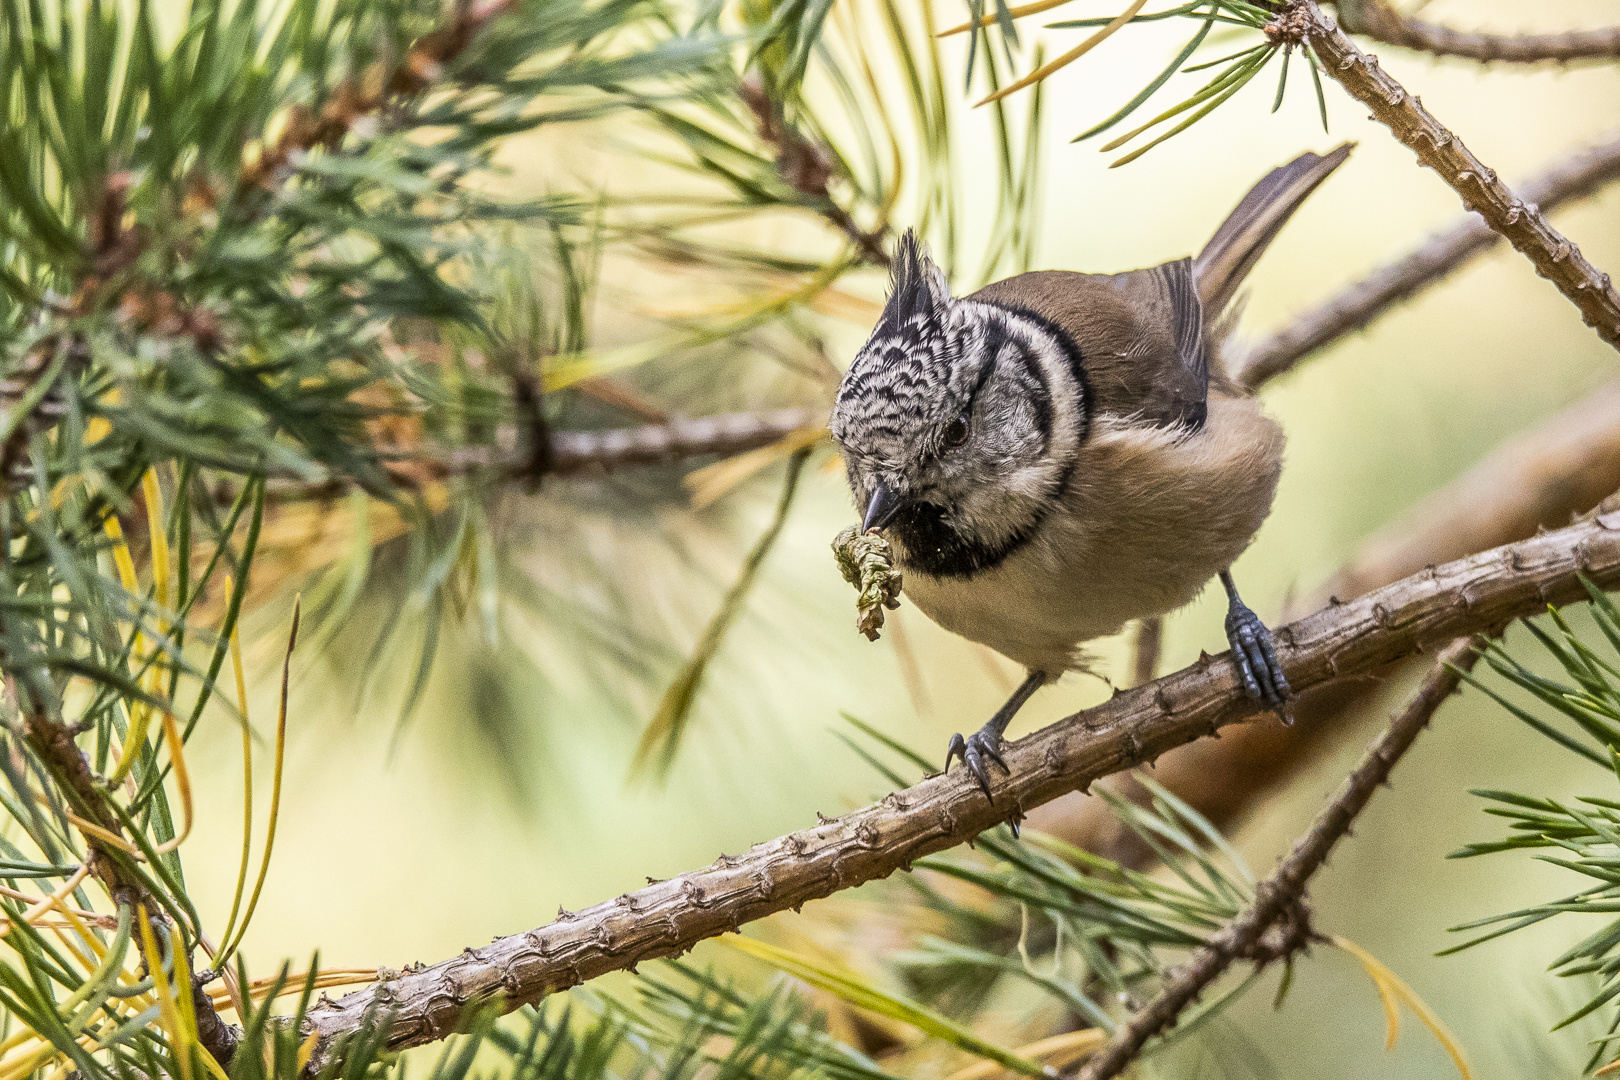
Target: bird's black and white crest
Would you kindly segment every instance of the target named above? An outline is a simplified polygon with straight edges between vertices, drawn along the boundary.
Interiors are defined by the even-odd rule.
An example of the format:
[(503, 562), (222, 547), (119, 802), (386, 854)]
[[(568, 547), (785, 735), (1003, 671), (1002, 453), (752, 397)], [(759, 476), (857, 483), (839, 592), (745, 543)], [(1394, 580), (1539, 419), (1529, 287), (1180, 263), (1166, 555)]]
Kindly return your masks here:
[(840, 386), (832, 420), (833, 435), (847, 450), (890, 465), (906, 457), (922, 419), (937, 420), (954, 399), (960, 401), (971, 388), (960, 385), (968, 377), (962, 366), (965, 327), (952, 315), (954, 303), (946, 278), (912, 230), (907, 230), (897, 245), (892, 262), (890, 295), (867, 343), (856, 356)]
[(945, 277), (910, 231), (896, 245), (889, 300), (869, 340), (854, 359), (840, 387), (831, 417), (831, 432), (843, 452), (857, 506), (868, 508), (880, 484), (896, 505), (890, 529), (907, 568), (941, 576), (971, 574), (996, 564), (1032, 534), (1041, 509), (1064, 481), (1085, 424), (1077, 356), (1067, 339), (1033, 314), (970, 299), (953, 299)]

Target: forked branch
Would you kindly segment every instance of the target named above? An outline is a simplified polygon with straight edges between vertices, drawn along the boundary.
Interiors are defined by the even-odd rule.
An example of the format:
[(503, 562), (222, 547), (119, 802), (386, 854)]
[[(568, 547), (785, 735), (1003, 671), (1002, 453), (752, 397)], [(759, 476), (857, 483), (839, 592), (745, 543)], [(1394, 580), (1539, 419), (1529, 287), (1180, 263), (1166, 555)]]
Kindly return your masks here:
[[(394, 1049), (424, 1044), (452, 1034), (468, 1006), (497, 1000), (510, 1009), (607, 973), (686, 951), (700, 941), (774, 913), (880, 878), (1074, 790), (1253, 716), (1254, 705), (1243, 693), (1228, 658), (1205, 661), (1063, 720), (1010, 745), (1004, 754), (1011, 771), (988, 800), (961, 771), (934, 776), (870, 806), (649, 886), (419, 970), (403, 972), (371, 988), (316, 1005), (307, 1016), (308, 1030), (318, 1037), (317, 1065), (376, 1008), (391, 1016), (387, 1041)], [(1513, 620), (1586, 596), (1581, 576), (1601, 588), (1620, 588), (1620, 504), (1589, 521), (1421, 573), (1353, 602), (1325, 609), (1279, 630), (1279, 653), (1290, 682), (1301, 691), (1330, 681), (1380, 672), (1404, 657), (1467, 634), (1496, 632)]]
[(1415, 153), (1420, 163), (1435, 170), (1459, 194), (1465, 207), (1479, 213), (1486, 223), (1530, 259), (1539, 274), (1553, 282), (1580, 310), (1585, 321), (1610, 345), (1620, 349), (1620, 298), (1608, 274), (1600, 271), (1582, 255), (1578, 247), (1550, 225), (1539, 207), (1520, 198), (1396, 80), (1380, 68), (1377, 58), (1360, 50), (1313, 0), (1293, 0), (1279, 21), (1291, 19), (1321, 61), (1323, 69)]
[(1443, 703), (1458, 688), (1461, 672), (1473, 668), (1480, 639), (1466, 636), (1442, 651), (1428, 677), (1375, 741), (1291, 851), (1257, 887), (1254, 901), (1193, 954), (1154, 1000), (1118, 1028), (1108, 1044), (1081, 1069), (1077, 1080), (1109, 1080), (1127, 1066), (1149, 1039), (1166, 1028), (1227, 968), (1254, 949), (1263, 934), (1303, 897), (1305, 887), (1372, 796)]

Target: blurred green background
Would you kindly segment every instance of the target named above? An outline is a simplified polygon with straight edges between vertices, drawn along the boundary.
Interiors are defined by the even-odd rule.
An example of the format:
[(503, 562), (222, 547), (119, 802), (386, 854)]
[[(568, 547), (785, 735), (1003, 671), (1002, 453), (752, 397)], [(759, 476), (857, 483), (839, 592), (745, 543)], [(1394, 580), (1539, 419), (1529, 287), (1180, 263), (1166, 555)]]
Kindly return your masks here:
[[(565, 571), (558, 553), (587, 553), (645, 613), (647, 686), (581, 660), (584, 638), (517, 605), (502, 604), (500, 642), (486, 643), (474, 617), (447, 629), (426, 698), (400, 730), (401, 660), (355, 688), (379, 594), (321, 651), (296, 656), (285, 793), (275, 863), (246, 946), (258, 972), (320, 946), (326, 967), (429, 962), (706, 862), (869, 800), (884, 786), (834, 735), (846, 710), (931, 756), (993, 711), (1017, 673), (903, 607), (898, 631), (871, 645), (851, 630), (851, 597), (827, 550), (832, 535), (854, 519), (841, 472), (814, 470), (743, 616), (711, 668), (674, 771), (662, 787), (626, 781), (638, 731), (772, 510), (780, 469), (703, 511), (641, 501), (636, 478), (560, 479), (499, 507), (496, 542), (588, 623), (595, 584)], [(1289, 433), (1288, 465), (1273, 516), (1236, 570), (1249, 602), (1267, 618), (1329, 576), (1368, 534), (1456, 476), (1492, 447), (1613, 379), (1617, 358), (1522, 258), (1504, 248), (1267, 388), (1263, 398)], [(1280, 113), (1268, 115), (1275, 83), (1261, 78), (1209, 119), (1123, 169), (1073, 137), (1149, 80), (1182, 38), (1182, 27), (1158, 24), (1123, 34), (1046, 83), (1038, 268), (1121, 270), (1195, 252), (1249, 183), (1298, 152), (1357, 140), (1354, 158), (1308, 202), (1253, 275), (1243, 333), (1267, 330), (1459, 216), (1457, 197), (1330, 83), (1326, 135), (1302, 68)], [(1310, 891), (1321, 928), (1354, 939), (1399, 972), (1457, 1033), (1481, 1078), (1577, 1073), (1583, 1033), (1543, 1034), (1575, 995), (1541, 970), (1580, 926), (1549, 925), (1443, 960), (1447, 926), (1573, 889), (1564, 872), (1514, 857), (1448, 863), (1449, 850), (1500, 832), (1465, 789), (1503, 787), (1561, 797), (1598, 787), (1604, 778), (1470, 692), (1445, 709)], [(1437, 1043), (1413, 1024), (1386, 1055), (1381, 1007), (1364, 972), (1341, 952), (1317, 950), (1279, 1014), (1265, 991), (1247, 997), (1218, 1032), (1161, 1064), (1166, 1075), (1219, 1076), (1237, 1066), (1214, 1051), (1228, 1040), (1252, 1041), (1282, 1077), (1433, 1077), (1451, 1069)], [(1487, 67), (1378, 49), (1382, 62), (1510, 183), (1620, 122), (1620, 67)], [(195, 899), (205, 914), (229, 906), (240, 838), (236, 733), (218, 723), (192, 749), (202, 815), (186, 852)], [(511, 147), (499, 183), (526, 193), (584, 185), (629, 198), (664, 181), (613, 169), (620, 122), (566, 127)], [(1236, 839), (1256, 870), (1267, 869), (1346, 771), (1400, 688), (1392, 687), (1344, 739), (1251, 815)], [(964, 265), (975, 265), (995, 200), (989, 124), (960, 90), (966, 42), (957, 37), (945, 48), (963, 149), (956, 197), (983, 210), (963, 237)], [(1428, 4), (1427, 17), (1501, 29), (1620, 22), (1620, 2)], [(1620, 267), (1620, 186), (1556, 216), (1598, 267)], [(255, 723), (269, 723), (289, 595), (260, 610), (249, 651)], [(691, 284), (609, 256), (602, 310), (647, 312)], [(1163, 671), (1222, 648), (1218, 595), (1169, 621)], [(1012, 729), (1016, 736), (1107, 696), (1102, 681), (1073, 675), (1037, 696)], [(826, 320), (828, 352), (842, 366), (865, 336), (858, 322)], [(635, 374), (652, 395), (686, 377), (674, 360)], [(894, 645), (905, 638), (927, 694), (909, 694)], [(747, 225), (789, 245), (815, 225), (762, 221)], [(597, 343), (610, 346), (642, 323), (601, 318)], [(1124, 643), (1102, 642), (1103, 669), (1123, 674)], [(1114, 5), (1076, 0), (1066, 17), (1113, 14)], [(873, 271), (857, 288), (880, 302), (885, 282)], [(1049, 55), (1074, 35), (1048, 31)], [(790, 918), (812, 927), (816, 905)], [(368, 588), (386, 593), (386, 570)]]

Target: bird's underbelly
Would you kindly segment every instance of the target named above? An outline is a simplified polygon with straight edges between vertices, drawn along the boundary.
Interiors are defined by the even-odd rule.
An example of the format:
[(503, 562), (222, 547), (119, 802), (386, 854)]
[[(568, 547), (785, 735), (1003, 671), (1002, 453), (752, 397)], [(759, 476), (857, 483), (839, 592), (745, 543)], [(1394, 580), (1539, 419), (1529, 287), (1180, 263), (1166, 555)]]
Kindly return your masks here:
[(1077, 665), (1079, 644), (1119, 632), (1129, 620), (1163, 614), (1185, 605), (1243, 552), (1268, 514), (1280, 472), (1282, 435), (1250, 400), (1212, 398), (1208, 425), (1193, 437), (1121, 423), (1100, 423), (1059, 503), (1046, 517), (1033, 537), (994, 567), (966, 577), (934, 577), (905, 567), (904, 592), (923, 612), (946, 629), (986, 645), (1033, 670), (1055, 675)]
[(1210, 558), (1182, 557), (1144, 577), (1140, 556), (1114, 557), (1112, 553), (1078, 545), (1068, 551), (1034, 551), (1033, 544), (1013, 554), (999, 566), (969, 578), (937, 578), (915, 572), (905, 574), (904, 595), (943, 628), (986, 645), (1030, 669), (1055, 675), (1076, 666), (1078, 645), (1117, 633), (1131, 620), (1165, 613), (1188, 604), (1236, 553), (1226, 549)]

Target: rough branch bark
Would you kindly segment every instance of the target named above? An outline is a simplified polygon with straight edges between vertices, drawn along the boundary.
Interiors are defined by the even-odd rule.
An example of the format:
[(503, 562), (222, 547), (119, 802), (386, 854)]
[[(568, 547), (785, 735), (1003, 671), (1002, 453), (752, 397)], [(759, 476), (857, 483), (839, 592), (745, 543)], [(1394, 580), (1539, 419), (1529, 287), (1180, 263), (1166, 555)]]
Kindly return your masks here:
[(1299, 35), (1310, 43), (1326, 73), (1337, 81), (1416, 154), (1420, 163), (1435, 170), (1461, 197), (1465, 207), (1476, 212), (1531, 260), (1539, 274), (1553, 282), (1580, 310), (1585, 321), (1610, 345), (1620, 349), (1620, 298), (1609, 276), (1590, 264), (1573, 243), (1552, 227), (1538, 207), (1521, 199), (1394, 79), (1380, 68), (1377, 58), (1361, 51), (1312, 0), (1294, 0), (1281, 20), (1294, 16), (1303, 24)]
[[(632, 466), (670, 463), (696, 457), (727, 457), (774, 443), (809, 425), (820, 425), (826, 417), (816, 410), (800, 408), (712, 415), (623, 428), (552, 432), (547, 475), (566, 476), (594, 475)], [(437, 459), (415, 453), (406, 456), (413, 462), (424, 462), (435, 475), (458, 475), (478, 469), (497, 469), (523, 476), (532, 476), (534, 455), (531, 449), (496, 449), (488, 447), (465, 447)], [(271, 483), (271, 495), (280, 498), (319, 498), (340, 494), (345, 485), (342, 484)]]
[(1500, 34), (1463, 31), (1403, 15), (1384, 0), (1340, 0), (1338, 11), (1345, 29), (1386, 43), (1443, 56), (1455, 56), (1481, 61), (1531, 62), (1552, 61), (1562, 62), (1620, 56), (1620, 26), (1542, 34)]
[(812, 423), (822, 423), (825, 418), (808, 409), (785, 409), (765, 412), (724, 414), (692, 419), (677, 419), (665, 424), (601, 431), (558, 432), (553, 435), (552, 474), (566, 475), (701, 456), (728, 456), (771, 444)]
[(1081, 1069), (1077, 1080), (1106, 1080), (1117, 1075), (1140, 1051), (1148, 1039), (1175, 1022), (1176, 1017), (1236, 960), (1250, 952), (1269, 927), (1302, 898), (1307, 881), (1325, 864), (1327, 856), (1415, 740), (1444, 701), (1457, 690), (1461, 672), (1473, 668), (1481, 639), (1469, 636), (1451, 644), (1440, 655), (1429, 676), (1381, 734), (1279, 865), (1257, 886), (1254, 901), (1196, 951), (1153, 1001), (1120, 1026), (1107, 1045)]
[[(1129, 692), (1012, 743), (1004, 753), (1012, 774), (996, 783), (993, 803), (960, 771), (933, 777), (866, 808), (719, 860), (708, 867), (663, 881), (428, 967), (403, 973), (369, 989), (315, 1005), (306, 1021), (325, 1055), (335, 1040), (355, 1031), (373, 1007), (390, 1014), (388, 1046), (402, 1049), (450, 1035), (469, 1004), (499, 999), (510, 1008), (606, 973), (684, 951), (706, 938), (739, 928), (742, 924), (887, 875), (1108, 774), (1127, 769), (1254, 714), (1224, 655)], [(1603, 587), (1620, 587), (1620, 513), (1620, 506), (1589, 521), (1425, 572), (1351, 603), (1325, 609), (1279, 630), (1279, 653), (1291, 684), (1302, 689), (1379, 670), (1411, 654), (1468, 633), (1498, 631), (1512, 620), (1585, 597), (1579, 574)]]
[[(1404, 256), (1389, 263), (1347, 287), (1322, 304), (1296, 317), (1287, 327), (1247, 348), (1229, 367), (1234, 379), (1249, 389), (1293, 368), (1302, 358), (1338, 338), (1364, 327), (1393, 307), (1443, 279), (1473, 257), (1490, 249), (1502, 238), (1481, 217), (1470, 213)], [(1526, 182), (1520, 189), (1524, 202), (1540, 205), (1544, 212), (1589, 195), (1620, 176), (1620, 132), (1612, 131), (1595, 145), (1569, 154)]]
[[(1607, 385), (1584, 400), (1498, 446), (1461, 477), (1433, 493), (1361, 544), (1357, 552), (1330, 580), (1294, 608), (1296, 612), (1316, 610), (1338, 599), (1352, 599), (1434, 565), (1530, 537), (1539, 529), (1556, 527), (1597, 505), (1609, 493), (1620, 489), (1620, 383)], [(1336, 682), (1307, 692), (1295, 706), (1296, 723), (1290, 727), (1261, 722), (1236, 727), (1220, 738), (1183, 747), (1157, 764), (1155, 778), (1222, 828), (1229, 827), (1305, 763), (1318, 758), (1324, 743), (1341, 737), (1348, 721), (1383, 682), (1369, 678)], [(1035, 818), (1036, 826), (1108, 858), (1136, 867), (1151, 865), (1154, 853), (1094, 799), (1052, 806)], [(1126, 779), (1119, 790), (1133, 798), (1147, 795)]]

